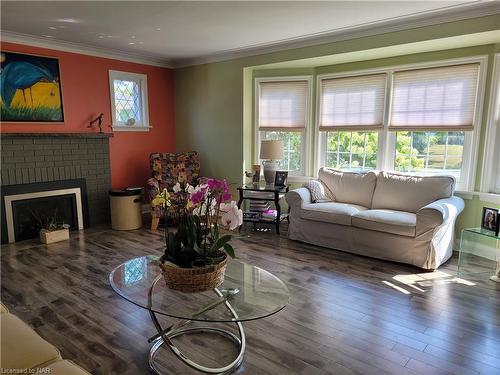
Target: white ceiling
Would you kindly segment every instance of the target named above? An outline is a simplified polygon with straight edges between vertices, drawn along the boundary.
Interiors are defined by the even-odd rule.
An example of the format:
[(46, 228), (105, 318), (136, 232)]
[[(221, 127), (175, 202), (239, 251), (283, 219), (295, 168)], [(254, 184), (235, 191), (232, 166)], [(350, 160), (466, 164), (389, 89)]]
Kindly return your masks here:
[(464, 8), (471, 9), (480, 4), (475, 1), (288, 1), (197, 1), (159, 1), (154, 2), (138, 1), (15, 1), (1, 1), (1, 28), (4, 35), (27, 35), (49, 41), (62, 41), (93, 48), (123, 53), (173, 64), (183, 61), (194, 61), (212, 56), (249, 50), (256, 51), (260, 48), (320, 37), (360, 27), (382, 23), (401, 22), (401, 17), (424, 18), (437, 13), (455, 12)]

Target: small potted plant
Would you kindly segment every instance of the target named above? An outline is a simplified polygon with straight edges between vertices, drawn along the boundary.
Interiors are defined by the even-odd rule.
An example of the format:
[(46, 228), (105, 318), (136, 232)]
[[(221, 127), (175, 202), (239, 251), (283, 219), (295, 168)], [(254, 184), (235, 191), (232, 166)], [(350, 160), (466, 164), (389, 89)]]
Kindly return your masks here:
[(231, 244), (232, 234), (220, 234), (220, 226), (233, 230), (239, 227), (242, 223), (242, 212), (231, 198), (226, 180), (208, 179), (196, 187), (175, 185), (171, 193), (165, 189), (153, 199), (153, 206), (160, 204), (169, 212), (169, 207), (178, 206), (174, 211), (176, 215), (177, 231), (169, 230), (168, 226), (165, 227), (165, 240), (166, 248), (164, 254), (160, 257), (159, 262), (166, 283), (169, 288), (186, 292), (198, 292), (215, 288), (223, 282), (226, 266), (227, 256), (235, 257), (233, 248)]
[(45, 244), (48, 244), (65, 240), (69, 239), (69, 225), (62, 222), (58, 221), (57, 214), (57, 209), (53, 215), (48, 217), (44, 219), (38, 215), (33, 214), (38, 222), (41, 229), (39, 233), (40, 241)]

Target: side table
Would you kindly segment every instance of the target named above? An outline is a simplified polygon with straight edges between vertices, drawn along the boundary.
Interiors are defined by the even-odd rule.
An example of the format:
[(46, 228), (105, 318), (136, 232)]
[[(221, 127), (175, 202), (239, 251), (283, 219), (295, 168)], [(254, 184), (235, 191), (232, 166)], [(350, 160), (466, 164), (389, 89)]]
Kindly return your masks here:
[(288, 213), (282, 213), (279, 201), (289, 190), (289, 186), (281, 186), (258, 184), (247, 184), (238, 188), (239, 194), (238, 208), (240, 208), (244, 200), (255, 201), (267, 201), (274, 202), (276, 213), (276, 219), (266, 219), (261, 217), (257, 218), (244, 218), (243, 221), (248, 222), (270, 224), (276, 225), (275, 226), (277, 234), (280, 234), (280, 225), (281, 221), (288, 217)]
[(495, 241), (495, 251), (496, 267), (495, 274), (489, 277), (492, 281), (500, 282), (500, 237), (496, 236), (493, 231), (486, 230), (482, 228), (463, 228), (461, 234), (459, 252), (458, 268), (457, 272), (458, 276), (464, 275), (464, 244), (467, 236), (472, 236), (474, 242), (477, 243), (482, 240), (487, 241)]

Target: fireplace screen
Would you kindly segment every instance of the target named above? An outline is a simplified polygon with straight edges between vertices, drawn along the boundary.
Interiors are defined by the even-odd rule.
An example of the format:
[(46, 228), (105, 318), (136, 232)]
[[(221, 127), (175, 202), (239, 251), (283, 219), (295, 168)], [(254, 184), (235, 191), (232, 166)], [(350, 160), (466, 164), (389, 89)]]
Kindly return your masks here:
[(50, 223), (65, 224), (69, 225), (70, 230), (78, 229), (77, 204), (75, 194), (66, 194), (62, 195), (17, 200), (12, 202), (12, 212), (15, 237), (15, 242), (38, 237), (40, 229)]

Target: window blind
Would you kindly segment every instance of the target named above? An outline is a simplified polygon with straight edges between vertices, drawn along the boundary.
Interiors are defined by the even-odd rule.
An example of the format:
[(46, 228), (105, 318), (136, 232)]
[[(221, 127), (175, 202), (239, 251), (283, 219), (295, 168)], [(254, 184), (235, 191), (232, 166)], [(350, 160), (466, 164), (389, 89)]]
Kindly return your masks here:
[(392, 106), (389, 126), (390, 130), (472, 130), (478, 87), (479, 63), (395, 72), (393, 80)]
[(258, 112), (259, 110), (258, 122), (259, 130), (267, 131), (286, 130), (291, 131), (304, 129), (306, 125), (306, 115), (308, 87), (308, 81), (304, 80), (299, 80), (295, 81), (289, 81), (259, 82)]
[(336, 131), (337, 130), (348, 130), (353, 131), (383, 128), (384, 101), (386, 81), (386, 73), (382, 74), (375, 74), (360, 76), (325, 79), (321, 80), (320, 95), (320, 130)]

